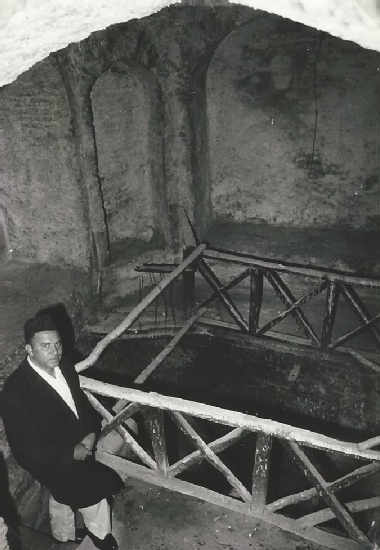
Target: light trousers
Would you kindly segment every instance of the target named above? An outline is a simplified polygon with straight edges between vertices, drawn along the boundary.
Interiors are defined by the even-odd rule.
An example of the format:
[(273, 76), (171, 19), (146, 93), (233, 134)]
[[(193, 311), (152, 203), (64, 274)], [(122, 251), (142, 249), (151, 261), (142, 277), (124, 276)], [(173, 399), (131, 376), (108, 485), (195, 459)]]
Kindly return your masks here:
[[(70, 540), (75, 540), (75, 515), (73, 510), (68, 506), (57, 502), (50, 494), (49, 501), (49, 511), (51, 528), (53, 537), (62, 542), (66, 542)], [(111, 516), (110, 507), (106, 499), (104, 499), (96, 504), (88, 507), (79, 509), (85, 525), (90, 532), (100, 539), (104, 539), (111, 531)]]

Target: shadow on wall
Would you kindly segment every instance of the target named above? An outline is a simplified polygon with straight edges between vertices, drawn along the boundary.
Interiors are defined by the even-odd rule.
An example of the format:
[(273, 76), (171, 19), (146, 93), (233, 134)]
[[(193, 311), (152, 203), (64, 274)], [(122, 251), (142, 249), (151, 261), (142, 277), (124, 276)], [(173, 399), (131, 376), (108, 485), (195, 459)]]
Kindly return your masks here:
[(64, 304), (62, 302), (37, 311), (36, 315), (43, 314), (49, 314), (54, 321), (58, 328), (58, 331), (62, 339), (63, 351), (63, 355), (75, 363), (76, 363), (84, 359), (84, 357), (76, 348), (76, 341), (74, 328), (72, 322)]

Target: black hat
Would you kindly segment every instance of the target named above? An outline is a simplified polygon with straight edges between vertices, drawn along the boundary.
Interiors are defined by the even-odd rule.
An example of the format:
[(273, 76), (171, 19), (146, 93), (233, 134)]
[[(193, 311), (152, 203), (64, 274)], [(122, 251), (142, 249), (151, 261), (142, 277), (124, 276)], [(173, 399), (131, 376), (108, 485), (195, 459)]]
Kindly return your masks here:
[(46, 314), (39, 314), (34, 317), (27, 320), (24, 325), (24, 337), (26, 343), (30, 343), (32, 338), (36, 333), (44, 331), (58, 331), (57, 325), (50, 315)]

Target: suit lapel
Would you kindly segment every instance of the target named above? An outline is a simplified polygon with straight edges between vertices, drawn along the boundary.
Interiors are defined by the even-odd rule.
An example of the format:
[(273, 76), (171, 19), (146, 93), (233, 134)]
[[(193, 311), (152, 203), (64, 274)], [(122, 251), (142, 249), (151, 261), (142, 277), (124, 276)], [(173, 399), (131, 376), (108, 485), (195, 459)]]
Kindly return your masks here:
[(72, 395), (77, 411), (79, 419), (81, 418), (82, 414), (82, 400), (80, 387), (72, 375), (68, 370), (69, 369), (62, 368), (61, 371), (67, 383)]

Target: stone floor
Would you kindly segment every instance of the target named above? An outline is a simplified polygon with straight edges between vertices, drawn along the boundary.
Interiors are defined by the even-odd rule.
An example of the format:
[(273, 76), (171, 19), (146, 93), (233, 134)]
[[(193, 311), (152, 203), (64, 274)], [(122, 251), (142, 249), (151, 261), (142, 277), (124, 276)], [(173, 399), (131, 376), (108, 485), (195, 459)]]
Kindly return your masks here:
[[(321, 550), (325, 547), (309, 542), (276, 527), (202, 501), (157, 487), (151, 486), (138, 480), (126, 479), (125, 488), (115, 499), (113, 518), (113, 533), (119, 544), (120, 550), (200, 550), (204, 548), (208, 550), (219, 549), (232, 550)], [(60, 544), (53, 543), (50, 536), (21, 526), (18, 537), (13, 537), (12, 547), (18, 550), (97, 550), (88, 537), (79, 545), (74, 543)]]

